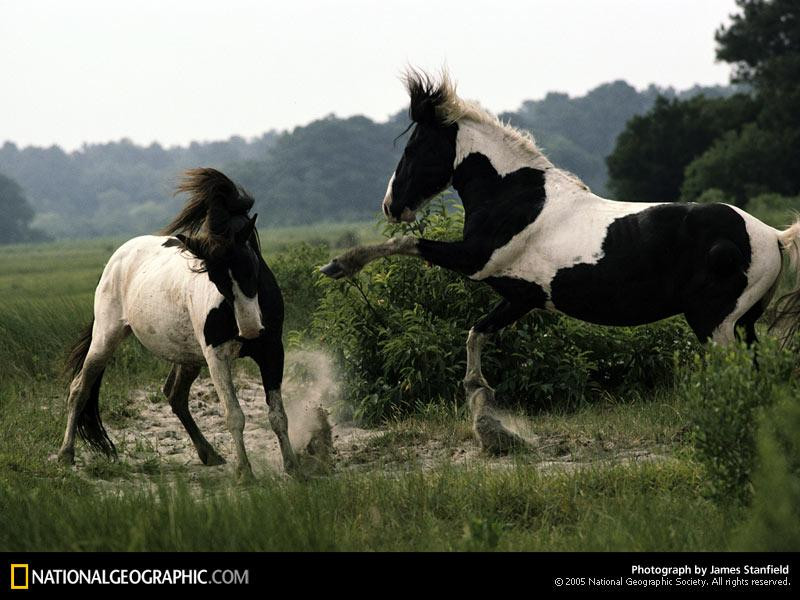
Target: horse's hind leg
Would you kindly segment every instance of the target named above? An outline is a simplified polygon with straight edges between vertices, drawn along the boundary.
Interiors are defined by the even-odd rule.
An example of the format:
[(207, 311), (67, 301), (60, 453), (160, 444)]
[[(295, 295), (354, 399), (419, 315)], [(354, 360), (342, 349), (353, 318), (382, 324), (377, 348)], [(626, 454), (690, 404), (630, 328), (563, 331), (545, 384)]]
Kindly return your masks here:
[(494, 391), (483, 376), (481, 368), (481, 351), (487, 337), (520, 318), (533, 308), (528, 304), (515, 304), (504, 299), (495, 309), (470, 330), (467, 341), (467, 364), (466, 375), (463, 383), (473, 420), (473, 430), (483, 450), (491, 454), (502, 454), (519, 447), (527, 445), (521, 437), (504, 427), (494, 413)]
[[(88, 419), (83, 411), (93, 410), (93, 422), (82, 431), (91, 438), (87, 440), (94, 447), (109, 455), (115, 454), (115, 448), (108, 438), (101, 424), (97, 410), (100, 383), (105, 366), (119, 344), (127, 334), (128, 330), (119, 320), (108, 319), (102, 317), (93, 322), (90, 329), (73, 352), (84, 353), (83, 357), (78, 356), (76, 360), (80, 366), (70, 385), (68, 400), (68, 417), (63, 441), (57, 456), (59, 462), (70, 465), (74, 463), (74, 447), (76, 428)], [(79, 348), (80, 344), (86, 344), (85, 350)]]
[(191, 386), (199, 374), (201, 367), (194, 365), (184, 365), (174, 364), (165, 384), (163, 391), (169, 402), (173, 412), (180, 420), (190, 437), (203, 464), (209, 466), (225, 464), (224, 458), (220, 456), (200, 431), (189, 410), (188, 401)]
[(765, 299), (762, 298), (751, 307), (736, 323), (736, 335), (739, 336), (739, 329), (744, 330), (745, 340), (748, 348), (758, 341), (755, 326), (755, 324), (764, 312), (766, 304)]
[(240, 480), (249, 480), (253, 478), (252, 468), (246, 453), (243, 434), (245, 421), (245, 417), (237, 399), (233, 382), (231, 366), (232, 358), (226, 355), (226, 350), (221, 350), (224, 346), (217, 349), (209, 347), (206, 353), (206, 358), (209, 368), (209, 372), (220, 400), (224, 403), (226, 424), (233, 438), (237, 459), (236, 472)]

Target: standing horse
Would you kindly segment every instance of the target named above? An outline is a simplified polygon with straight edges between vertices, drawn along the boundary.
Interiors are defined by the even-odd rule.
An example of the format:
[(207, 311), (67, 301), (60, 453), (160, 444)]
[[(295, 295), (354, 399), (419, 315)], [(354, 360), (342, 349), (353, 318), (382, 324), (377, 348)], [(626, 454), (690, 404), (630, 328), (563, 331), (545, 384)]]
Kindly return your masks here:
[(492, 416), (494, 393), (481, 372), (481, 349), (487, 337), (535, 309), (555, 310), (588, 322), (629, 327), (683, 314), (700, 341), (732, 342), (740, 325), (749, 344), (756, 340), (755, 323), (774, 294), (782, 267), (782, 253), (788, 252), (796, 271), (800, 247), (800, 222), (780, 232), (735, 207), (722, 204), (645, 203), (612, 201), (596, 196), (577, 177), (555, 167), (536, 146), (531, 136), (503, 123), (476, 104), (459, 99), (446, 72), (438, 82), (411, 70), (406, 78), (413, 130), (381, 205), (389, 221), (414, 221), (416, 210), (451, 184), (461, 198), (466, 213), (462, 241), (444, 242), (406, 236), (393, 238), (380, 245), (354, 248), (321, 269), (332, 278), (351, 276), (371, 260), (395, 254), (414, 256), (490, 285), (503, 300), (471, 329), (467, 338), (467, 366), (464, 384), (472, 415), (474, 431), (483, 449), (495, 453), (524, 442)]
[(225, 408), (226, 423), (235, 443), (238, 476), (244, 480), (253, 477), (243, 441), (244, 415), (237, 400), (232, 377), (232, 361), (238, 357), (251, 357), (260, 369), (268, 403), (270, 423), (278, 438), (286, 471), (296, 470), (297, 462), (288, 438), (288, 424), (281, 397), (284, 357), (282, 341), (283, 299), (275, 278), (262, 257), (255, 225), (256, 216), (247, 217), (254, 200), (223, 174), (213, 169), (190, 169), (177, 191), (191, 194), (182, 212), (157, 236), (141, 236), (128, 241), (113, 254), (105, 268), (95, 292), (94, 319), (73, 348), (67, 363), (73, 375), (69, 393), (67, 427), (57, 460), (73, 464), (75, 431), (94, 449), (111, 456), (117, 453), (101, 422), (98, 405), (101, 381), (105, 366), (119, 344), (131, 331), (148, 350), (174, 364), (163, 389), (172, 409), (188, 433), (204, 465), (217, 465), (225, 462), (199, 430), (188, 409), (189, 391), (203, 364), (207, 364), (214, 387)]

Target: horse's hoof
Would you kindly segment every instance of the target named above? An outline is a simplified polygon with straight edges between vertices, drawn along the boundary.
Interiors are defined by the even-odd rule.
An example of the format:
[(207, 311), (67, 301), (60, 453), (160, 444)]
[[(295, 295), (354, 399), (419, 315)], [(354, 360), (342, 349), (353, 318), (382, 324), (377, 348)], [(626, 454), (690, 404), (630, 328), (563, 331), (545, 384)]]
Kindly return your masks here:
[(59, 464), (66, 466), (74, 466), (74, 452), (60, 452), (57, 454), (49, 455), (48, 460), (51, 462), (56, 462)]
[(531, 449), (531, 444), (519, 435), (509, 430), (501, 424), (499, 420), (492, 416), (485, 414), (480, 416), (475, 420), (474, 429), (482, 450), (486, 453), (495, 456), (505, 455), (517, 451)]
[(251, 484), (255, 482), (255, 477), (253, 473), (251, 468), (249, 467), (237, 469), (237, 483), (243, 485), (247, 485)]
[(221, 465), (226, 464), (226, 460), (215, 451), (211, 450), (204, 455), (200, 455), (200, 459), (205, 466), (217, 466)]
[(288, 461), (284, 458), (284, 472), (289, 476), (295, 479), (301, 480), (305, 477), (305, 472), (301, 465), (299, 458), (296, 455), (292, 460)]
[(337, 259), (334, 259), (326, 265), (320, 268), (320, 272), (329, 277), (333, 279), (339, 279), (346, 276), (346, 273)]

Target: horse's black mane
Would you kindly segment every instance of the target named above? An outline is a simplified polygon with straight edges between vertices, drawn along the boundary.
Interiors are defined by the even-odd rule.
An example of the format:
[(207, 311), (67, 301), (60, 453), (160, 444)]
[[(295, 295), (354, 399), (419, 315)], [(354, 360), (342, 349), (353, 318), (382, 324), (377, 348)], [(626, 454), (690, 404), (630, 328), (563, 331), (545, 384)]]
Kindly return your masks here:
[[(204, 255), (212, 255), (227, 245), (234, 234), (246, 224), (249, 218), (248, 213), (255, 200), (243, 189), (218, 170), (211, 168), (188, 169), (176, 189), (176, 194), (188, 192), (189, 198), (181, 211), (168, 225), (161, 229), (159, 233), (163, 235), (175, 235), (180, 233), (195, 237), (205, 228), (204, 235), (196, 239), (194, 243), (202, 245)], [(255, 231), (248, 241), (253, 249), (260, 253), (260, 242)]]
[(409, 117), (413, 123), (431, 124), (438, 124), (441, 120), (437, 114), (437, 109), (446, 101), (448, 92), (446, 81), (443, 77), (441, 82), (437, 82), (429, 75), (423, 71), (409, 68), (404, 76), (404, 82), (410, 98)]

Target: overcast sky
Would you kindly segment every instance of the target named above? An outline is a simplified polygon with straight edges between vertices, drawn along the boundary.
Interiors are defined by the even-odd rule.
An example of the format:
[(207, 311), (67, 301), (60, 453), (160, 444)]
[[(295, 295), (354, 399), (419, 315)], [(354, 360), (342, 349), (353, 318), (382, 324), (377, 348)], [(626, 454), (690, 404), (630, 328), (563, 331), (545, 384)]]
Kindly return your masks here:
[(232, 135), (256, 136), (270, 129), (289, 129), (332, 113), (343, 117), (361, 113), (380, 121), (404, 106), (406, 99), (397, 76), (407, 62), (433, 71), (446, 62), (457, 81), (462, 96), (473, 98), (494, 111), (513, 110), (525, 99), (539, 99), (552, 90), (579, 96), (600, 83), (623, 78), (639, 89), (651, 83), (682, 89), (693, 85), (727, 83), (730, 70), (726, 64), (715, 63), (713, 33), (736, 9), (734, 0), (532, 0), (522, 1), (352, 0), (310, 1), (188, 0), (97, 0), (0, 0), (0, 141), (40, 145), (58, 144), (71, 150), (86, 142), (102, 142), (127, 137), (139, 143), (185, 144), (192, 140), (225, 139)]

